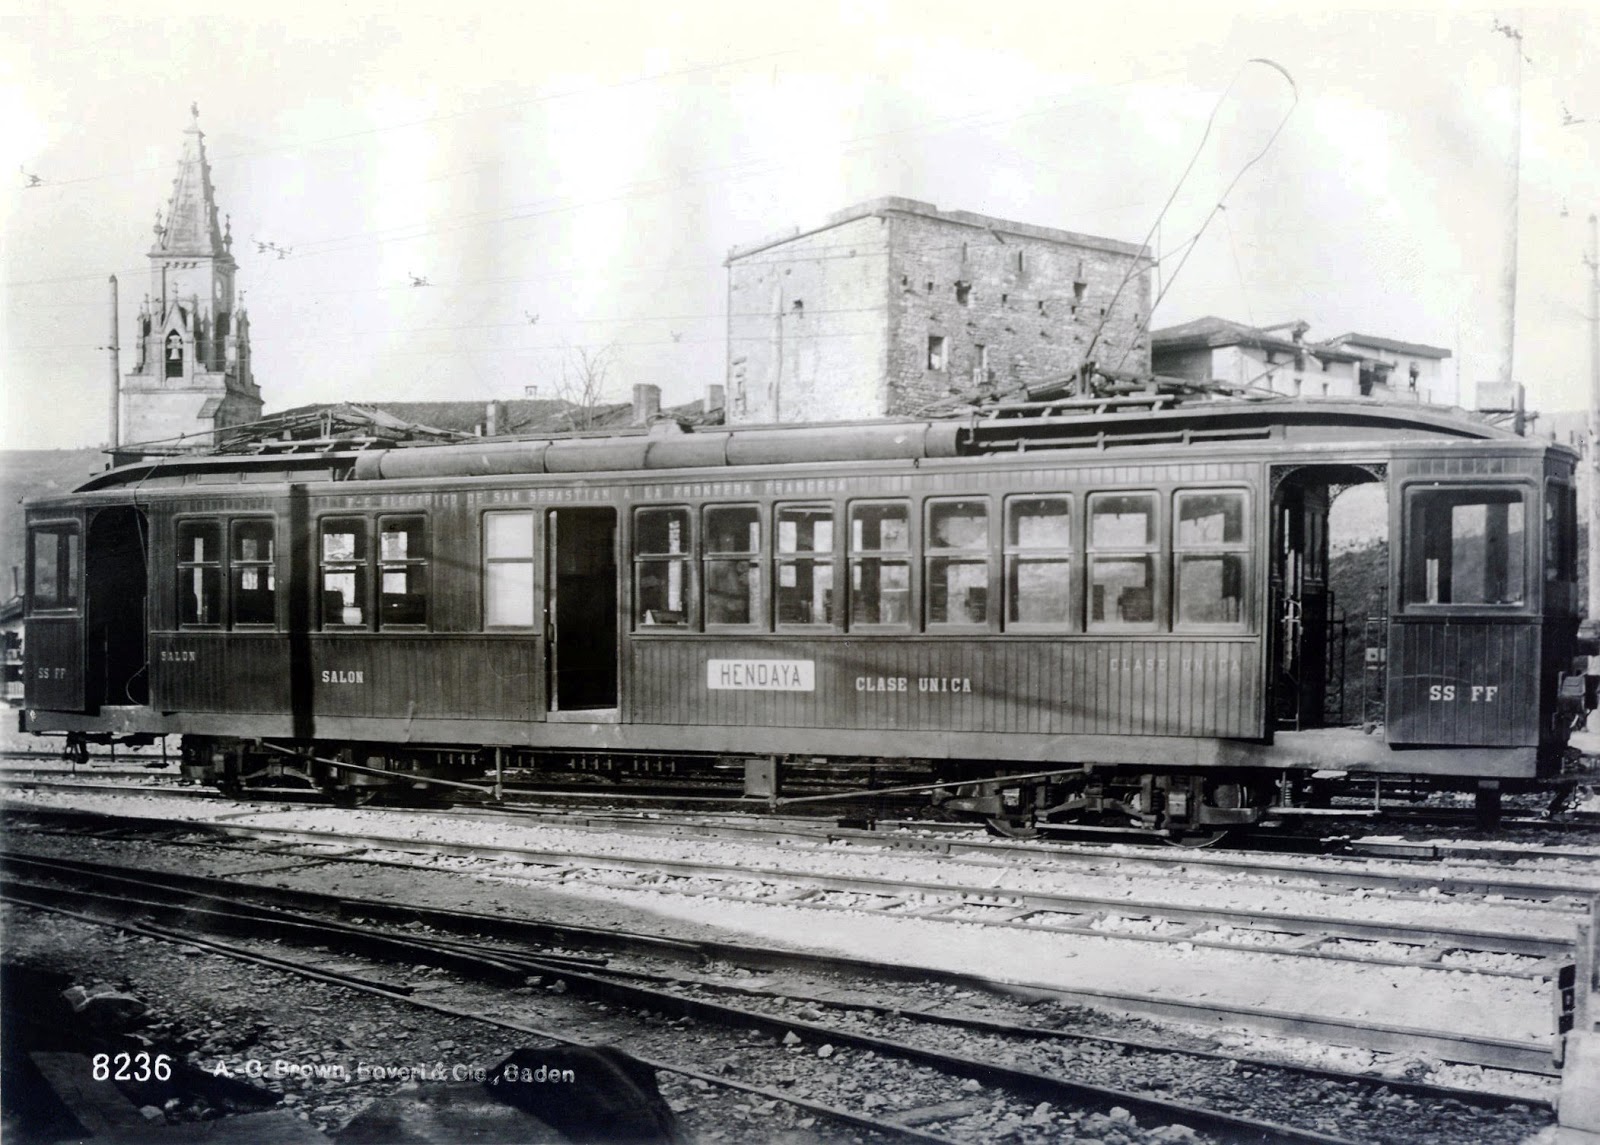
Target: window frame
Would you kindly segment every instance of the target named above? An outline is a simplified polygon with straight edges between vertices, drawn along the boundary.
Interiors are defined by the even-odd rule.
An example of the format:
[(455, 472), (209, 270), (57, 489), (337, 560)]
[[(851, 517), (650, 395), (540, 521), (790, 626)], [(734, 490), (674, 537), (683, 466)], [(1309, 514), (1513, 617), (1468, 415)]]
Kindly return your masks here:
[[(531, 506), (525, 509), (486, 510), (480, 514), (480, 629), (486, 633), (523, 633), (540, 631), (540, 581), (543, 566), (539, 532), (541, 515), (537, 508)], [(529, 621), (526, 625), (506, 624), (490, 624), (490, 567), (499, 565), (527, 565), (529, 570)], [(528, 518), (530, 547), (527, 557), (491, 557), (489, 553), (490, 527), (487, 520), (492, 517)]]
[[(1530, 544), (1528, 536), (1530, 522), (1536, 520), (1533, 509), (1540, 491), (1535, 481), (1528, 477), (1494, 480), (1475, 475), (1464, 480), (1445, 480), (1429, 477), (1403, 482), (1400, 492), (1401, 555), (1394, 565), (1394, 575), (1398, 583), (1391, 586), (1392, 599), (1399, 600), (1398, 613), (1416, 616), (1439, 615), (1462, 610), (1475, 615), (1512, 615), (1536, 612), (1543, 587), (1543, 547)], [(1518, 603), (1433, 602), (1412, 599), (1412, 553), (1422, 542), (1422, 533), (1416, 528), (1415, 515), (1419, 496), (1431, 493), (1485, 493), (1513, 491), (1520, 493), (1523, 510), (1522, 547), (1523, 599)]]
[[(762, 504), (752, 501), (704, 503), (700, 507), (700, 541), (699, 566), (700, 615), (706, 632), (734, 631), (767, 631), (773, 608), (768, 586), (768, 534), (766, 518)], [(754, 570), (755, 599), (750, 602), (750, 620), (743, 622), (713, 621), (710, 604), (711, 566), (718, 564), (742, 564)], [(711, 514), (729, 510), (748, 510), (754, 514), (757, 531), (757, 544), (755, 550), (724, 550), (712, 548), (712, 531), (707, 520)]]
[[(248, 631), (280, 631), (281, 625), (283, 595), (278, 570), (279, 539), (277, 518), (270, 515), (246, 515), (227, 518), (227, 541), (224, 557), (226, 565), (225, 576), (225, 596), (223, 611), (229, 630)], [(242, 572), (250, 569), (265, 570), (272, 582), (272, 618), (271, 622), (253, 621), (239, 621), (237, 613), (237, 602), (244, 590), (236, 585), (235, 570)], [(263, 559), (235, 559), (234, 547), (240, 526), (258, 525), (267, 524), (271, 535), (271, 555)]]
[[(230, 612), (229, 582), (231, 578), (227, 558), (231, 537), (228, 517), (209, 514), (186, 514), (174, 518), (173, 541), (174, 545), (173, 580), (174, 628), (186, 632), (227, 631)], [(184, 621), (183, 593), (185, 580), (192, 578), (194, 572), (213, 568), (216, 572), (217, 596), (217, 621)], [(217, 557), (213, 560), (188, 560), (183, 558), (185, 529), (191, 526), (210, 526), (214, 531), (217, 542)]]
[[(29, 616), (72, 616), (81, 614), (84, 596), (84, 529), (81, 522), (73, 518), (54, 518), (27, 522), (25, 591)], [(51, 605), (38, 605), (37, 583), (37, 538), (42, 532), (58, 538), (54, 543), (57, 586)], [(66, 544), (70, 577), (70, 594), (64, 602), (60, 588), (63, 538), (76, 538), (76, 544)]]
[[(339, 513), (318, 516), (316, 524), (316, 586), (318, 632), (348, 633), (376, 631), (376, 610), (373, 603), (374, 587), (372, 574), (373, 534), (371, 515)], [(354, 624), (329, 620), (326, 607), (326, 576), (330, 568), (356, 570), (361, 576), (359, 606), (362, 610), (362, 622)], [(361, 557), (330, 562), (325, 558), (323, 541), (328, 525), (340, 523), (359, 524), (363, 532)]]
[[(423, 632), (431, 630), (432, 610), (432, 567), (429, 522), (426, 514), (418, 512), (380, 512), (375, 514), (372, 544), (369, 551), (369, 559), (372, 567), (371, 586), (375, 627), (378, 632)], [(406, 573), (409, 587), (411, 569), (420, 569), (421, 592), (400, 594), (421, 597), (422, 619), (418, 621), (389, 622), (385, 620), (383, 607), (386, 594), (382, 582), (385, 573), (398, 568)], [(413, 556), (408, 549), (407, 557), (396, 559), (385, 558), (382, 551), (382, 542), (387, 523), (417, 521), (421, 541), (422, 557)]]
[[(1252, 559), (1256, 530), (1250, 486), (1241, 485), (1219, 485), (1215, 486), (1183, 486), (1172, 489), (1169, 518), (1170, 552), (1169, 592), (1170, 630), (1175, 633), (1223, 633), (1252, 631), (1254, 609), (1255, 563)], [(1233, 621), (1207, 622), (1183, 621), (1180, 616), (1182, 563), (1185, 556), (1209, 556), (1238, 555), (1242, 561), (1239, 620)], [(1179, 541), (1179, 527), (1181, 522), (1180, 499), (1186, 496), (1204, 496), (1234, 493), (1242, 498), (1240, 541), (1186, 545)]]
[[(698, 601), (699, 589), (696, 579), (698, 559), (697, 516), (692, 505), (686, 502), (667, 504), (637, 505), (629, 516), (629, 544), (632, 578), (630, 618), (633, 632), (641, 634), (658, 633), (692, 633), (700, 630)], [(681, 624), (646, 621), (640, 598), (644, 568), (651, 564), (669, 565), (678, 561), (684, 569), (682, 591), (684, 619)], [(639, 546), (640, 532), (639, 523), (643, 514), (681, 512), (685, 520), (686, 532), (683, 551), (679, 553), (643, 553)]]
[[(1077, 589), (1084, 562), (1079, 546), (1082, 538), (1081, 517), (1073, 492), (1044, 490), (1009, 494), (1002, 498), (1000, 529), (1002, 608), (1000, 620), (1003, 631), (1023, 633), (1055, 633), (1080, 631), (1079, 622), (1086, 613), (1075, 607)], [(1010, 620), (1011, 608), (1016, 595), (1013, 590), (1012, 571), (1018, 560), (1047, 560), (1066, 563), (1066, 596), (1064, 617), (1060, 622)], [(1067, 505), (1067, 537), (1065, 546), (1025, 546), (1010, 542), (1010, 507), (1017, 502), (1060, 500)]]
[[(838, 632), (844, 629), (847, 601), (844, 591), (845, 581), (839, 574), (843, 565), (841, 554), (841, 505), (836, 500), (775, 501), (771, 507), (771, 532), (769, 569), (770, 605), (774, 632)], [(785, 563), (799, 565), (804, 562), (814, 569), (818, 564), (827, 565), (833, 580), (830, 586), (832, 617), (804, 622), (784, 621), (778, 594), (783, 589), (781, 569)], [(779, 538), (782, 513), (789, 510), (817, 511), (817, 520), (826, 519), (829, 523), (831, 545), (826, 549), (798, 549), (787, 553), (781, 549)]]
[[(847, 499), (844, 504), (845, 535), (844, 540), (844, 610), (841, 617), (847, 630), (884, 633), (917, 631), (921, 613), (918, 590), (920, 538), (918, 534), (920, 515), (914, 511), (914, 499), (907, 497), (873, 497)], [(858, 562), (872, 560), (882, 562), (897, 559), (906, 567), (906, 603), (904, 621), (855, 621), (854, 615), (857, 592), (854, 586), (854, 571)], [(897, 550), (856, 548), (851, 529), (856, 509), (870, 506), (896, 506), (903, 509), (906, 528), (906, 547)], [(882, 607), (880, 586), (879, 613)]]
[[(1087, 633), (1149, 633), (1163, 631), (1162, 622), (1168, 612), (1164, 579), (1163, 541), (1165, 535), (1162, 518), (1164, 498), (1160, 489), (1145, 487), (1141, 488), (1104, 488), (1085, 493), (1082, 532), (1083, 546), (1083, 631)], [(1092, 613), (1095, 558), (1147, 559), (1150, 572), (1150, 620), (1130, 623), (1094, 621)], [(1151, 509), (1151, 523), (1147, 532), (1149, 539), (1141, 546), (1128, 545), (1099, 547), (1095, 546), (1093, 525), (1096, 500), (1116, 497), (1139, 497), (1148, 499)]]
[[(915, 546), (913, 562), (920, 565), (922, 607), (919, 613), (924, 631), (932, 633), (948, 632), (969, 633), (996, 630), (996, 604), (1001, 594), (995, 591), (995, 519), (993, 499), (987, 492), (963, 495), (942, 495), (926, 497), (922, 503), (922, 544)], [(932, 617), (933, 586), (933, 562), (939, 559), (971, 564), (981, 564), (984, 570), (986, 599), (983, 619), (979, 621), (934, 621)], [(933, 545), (933, 514), (939, 506), (980, 503), (984, 512), (984, 541), (981, 547), (959, 548)], [(915, 584), (910, 582), (907, 592), (914, 592)]]
[(1577, 584), (1579, 572), (1579, 547), (1577, 543), (1577, 527), (1580, 514), (1575, 480), (1547, 476), (1544, 482), (1544, 542), (1541, 557), (1543, 584)]

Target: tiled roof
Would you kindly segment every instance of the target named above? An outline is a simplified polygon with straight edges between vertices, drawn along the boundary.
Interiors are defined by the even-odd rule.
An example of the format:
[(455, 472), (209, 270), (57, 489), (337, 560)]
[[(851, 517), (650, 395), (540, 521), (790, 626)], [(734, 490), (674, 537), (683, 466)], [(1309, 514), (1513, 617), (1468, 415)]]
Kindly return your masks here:
[(1352, 332), (1330, 339), (1329, 343), (1343, 346), (1350, 344), (1412, 356), (1439, 359), (1451, 358), (1452, 354), (1448, 349)]

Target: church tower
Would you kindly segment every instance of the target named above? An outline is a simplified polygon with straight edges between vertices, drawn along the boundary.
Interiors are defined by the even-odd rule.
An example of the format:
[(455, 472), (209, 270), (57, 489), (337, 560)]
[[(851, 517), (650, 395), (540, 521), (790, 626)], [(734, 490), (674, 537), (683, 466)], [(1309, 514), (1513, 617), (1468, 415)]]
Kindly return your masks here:
[(262, 407), (260, 392), (252, 377), (248, 318), (235, 299), (236, 263), (231, 254), (231, 225), (220, 226), (197, 107), (191, 107), (192, 121), (185, 130), (177, 175), (165, 214), (157, 213), (154, 246), (148, 251), (152, 269), (151, 290), (140, 307), (134, 349), (135, 367), (121, 379), (121, 439), (134, 449), (143, 442), (150, 453), (211, 449), (219, 436), (212, 431), (259, 420)]

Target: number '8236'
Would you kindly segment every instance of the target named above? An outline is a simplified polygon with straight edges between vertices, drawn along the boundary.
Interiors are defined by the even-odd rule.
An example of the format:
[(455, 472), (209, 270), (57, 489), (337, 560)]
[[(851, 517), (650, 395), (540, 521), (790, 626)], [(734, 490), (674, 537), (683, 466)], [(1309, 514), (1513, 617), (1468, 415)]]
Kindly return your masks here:
[(95, 1081), (111, 1080), (144, 1082), (152, 1080), (167, 1081), (172, 1077), (172, 1060), (170, 1055), (140, 1052), (135, 1054), (123, 1053), (112, 1055), (104, 1053), (95, 1054), (92, 1059), (92, 1075)]

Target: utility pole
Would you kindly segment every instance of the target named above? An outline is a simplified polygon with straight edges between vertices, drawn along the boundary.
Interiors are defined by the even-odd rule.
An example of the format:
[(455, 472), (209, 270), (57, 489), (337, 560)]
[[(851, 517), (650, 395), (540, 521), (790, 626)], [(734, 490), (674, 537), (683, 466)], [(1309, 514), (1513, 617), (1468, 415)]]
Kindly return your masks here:
[(110, 382), (109, 417), (110, 444), (114, 454), (120, 445), (120, 378), (118, 300), (118, 280), (113, 274), (109, 279), (110, 291), (110, 344), (108, 348), (110, 357)]
[(1595, 212), (1589, 215), (1589, 247), (1584, 259), (1589, 275), (1589, 340), (1590, 374), (1588, 430), (1589, 494), (1587, 616), (1591, 624), (1600, 621), (1600, 232)]

